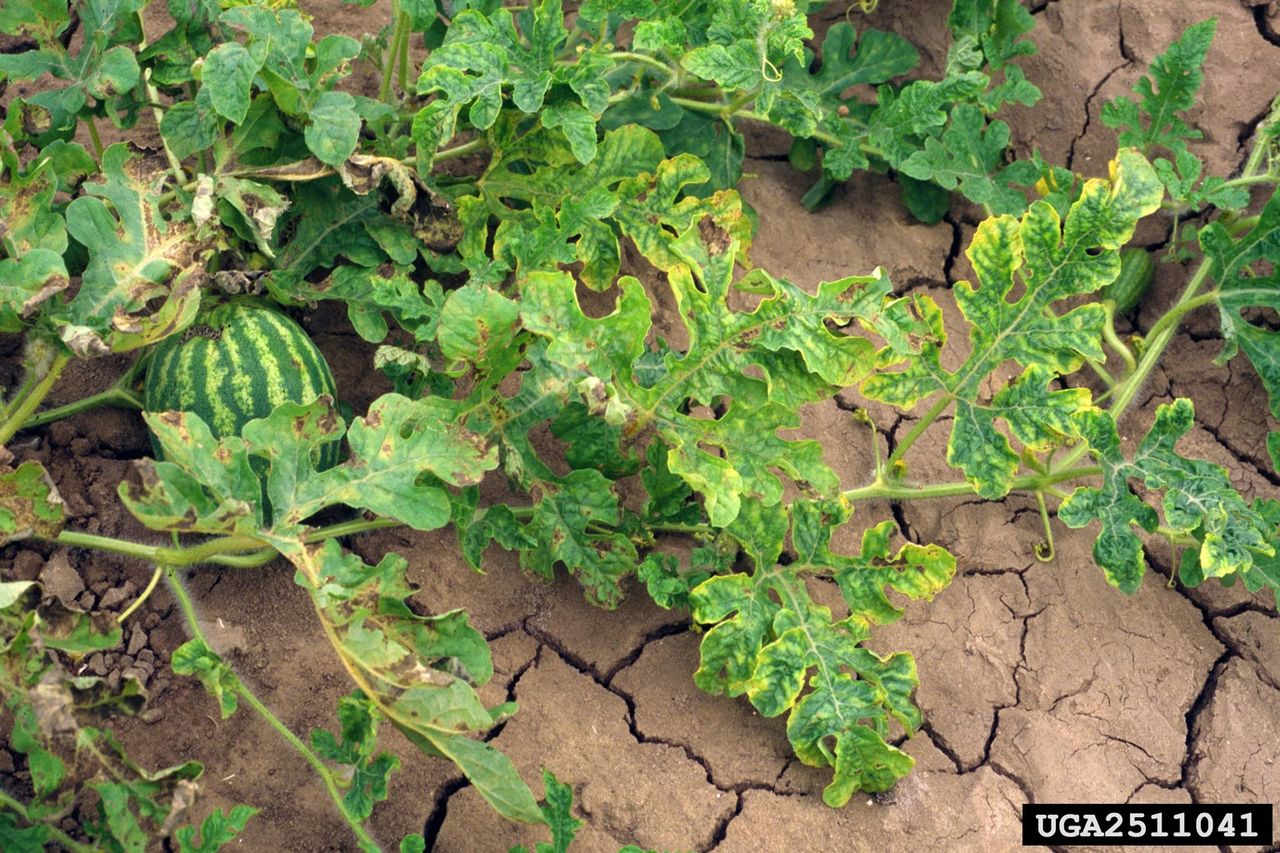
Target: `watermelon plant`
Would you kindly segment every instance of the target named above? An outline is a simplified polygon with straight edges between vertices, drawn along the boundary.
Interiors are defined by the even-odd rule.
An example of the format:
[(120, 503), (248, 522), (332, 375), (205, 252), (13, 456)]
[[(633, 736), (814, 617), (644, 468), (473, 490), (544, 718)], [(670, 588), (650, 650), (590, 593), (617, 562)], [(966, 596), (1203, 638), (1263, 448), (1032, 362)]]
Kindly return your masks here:
[[(141, 409), (156, 451), (118, 491), (132, 515), (173, 540), (162, 547), (71, 529), (47, 471), (15, 447), (0, 478), (0, 533), (132, 556), (155, 565), (151, 583), (121, 622), (164, 580), (192, 637), (172, 654), (173, 671), (200, 679), (225, 717), (248, 705), (312, 766), (362, 849), (379, 849), (365, 822), (388, 793), (399, 759), (378, 749), (378, 729), (389, 724), (425, 753), (452, 761), (503, 818), (550, 825), (556, 850), (573, 836), (567, 788), (547, 774), (542, 806), (507, 758), (479, 737), (517, 709), (485, 706), (475, 691), (494, 674), (486, 642), (461, 610), (423, 616), (397, 554), (371, 564), (342, 546), (345, 538), (380, 527), (455, 528), (460, 554), (480, 569), (491, 547), (514, 551), (530, 576), (574, 575), (592, 603), (615, 608), (631, 583), (663, 607), (685, 609), (703, 633), (696, 684), (781, 718), (799, 760), (832, 770), (826, 803), (890, 787), (912, 767), (891, 733), (920, 727), (914, 658), (865, 649), (871, 631), (948, 586), (956, 560), (940, 545), (901, 541), (891, 520), (868, 527), (857, 554), (833, 551), (832, 535), (865, 501), (1034, 495), (1052, 558), (1052, 515), (1073, 528), (1098, 523), (1094, 555), (1106, 581), (1130, 593), (1143, 581), (1147, 541), (1162, 538), (1182, 554), (1176, 582), (1280, 587), (1279, 502), (1243, 499), (1223, 469), (1177, 450), (1194, 417), (1189, 399), (1164, 406), (1135, 448), (1121, 443), (1117, 426), (1191, 310), (1218, 308), (1226, 359), (1242, 351), (1255, 366), (1280, 417), (1280, 348), (1257, 309), (1280, 308), (1273, 268), (1280, 234), (1280, 196), (1254, 199), (1279, 181), (1276, 111), (1258, 125), (1240, 175), (1204, 177), (1188, 122), (1216, 23), (1193, 25), (1102, 118), (1119, 136), (1108, 174), (1092, 177), (1012, 153), (1000, 108), (1040, 97), (1016, 62), (1033, 51), (1031, 14), (1014, 0), (957, 0), (947, 22), (954, 40), (939, 79), (919, 76), (917, 51), (904, 37), (841, 20), (816, 37), (805, 0), (585, 0), (570, 13), (556, 0), (506, 8), (494, 0), (393, 0), (391, 22), (371, 39), (324, 35), (288, 0), (169, 0), (163, 33), (141, 0), (19, 0), (0, 7), (0, 30), (22, 41), (0, 57), (0, 82), (37, 81), (30, 96), (10, 95), (0, 142), (0, 331), (23, 335), (23, 375), (0, 408), (0, 442), (96, 404)], [(85, 723), (106, 707), (137, 709), (137, 685), (116, 696), (67, 669), (79, 656), (120, 643), (120, 627), (48, 602), (30, 582), (0, 582), (0, 692), (30, 784), (0, 796), (0, 838), (16, 845), (140, 850), (157, 835), (184, 849), (218, 849), (254, 815), (246, 805), (183, 827), (202, 769), (193, 762), (153, 773), (131, 763), (109, 733)], [(960, 327), (950, 329), (933, 297), (901, 294), (881, 268), (804, 289), (750, 264), (755, 217), (736, 190), (751, 125), (789, 133), (792, 163), (820, 174), (804, 198), (815, 210), (857, 169), (892, 173), (912, 214), (936, 223), (956, 198), (986, 214), (966, 250), (977, 280), (955, 285)], [(354, 688), (337, 706), (338, 731), (291, 732), (211, 647), (186, 587), (185, 572), (259, 567), (284, 557)], [(865, 483), (841, 483), (813, 439), (786, 437), (805, 408), (848, 389), (915, 415)], [(359, 413), (343, 411), (327, 365), (294, 316), (323, 301), (337, 301), (393, 388)], [(1126, 249), (1140, 220), (1163, 210), (1202, 225), (1174, 231), (1169, 254), (1199, 259), (1183, 293), (1145, 332), (1123, 339), (1114, 320), (1140, 300), (1153, 259)], [(68, 363), (116, 352), (138, 356), (110, 390), (51, 410), (40, 407)], [(918, 437), (947, 415), (953, 481), (920, 483), (910, 477)], [(158, 130), (160, 151), (101, 142), (101, 123)], [(348, 75), (359, 64), (379, 70), (377, 97), (355, 90)], [(484, 479), (505, 478), (511, 499), (481, 500)], [(844, 602), (834, 612), (813, 594), (830, 581)], [(675, 305), (675, 328), (654, 326), (658, 304)], [(690, 543), (682, 558), (654, 546), (671, 536)], [(959, 363), (942, 359), (949, 336), (962, 343)], [(1280, 431), (1268, 443), (1280, 468)]]

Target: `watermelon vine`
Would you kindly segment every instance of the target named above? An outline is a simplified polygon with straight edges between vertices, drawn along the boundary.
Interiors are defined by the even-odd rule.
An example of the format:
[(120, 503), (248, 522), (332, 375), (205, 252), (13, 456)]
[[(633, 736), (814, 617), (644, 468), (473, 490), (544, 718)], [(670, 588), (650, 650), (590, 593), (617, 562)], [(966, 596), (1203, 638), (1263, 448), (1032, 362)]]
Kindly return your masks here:
[[(868, 527), (857, 554), (833, 551), (832, 535), (865, 501), (1033, 495), (1052, 557), (1053, 515), (1072, 528), (1098, 524), (1094, 556), (1107, 582), (1132, 593), (1141, 583), (1152, 536), (1181, 552), (1178, 580), (1280, 589), (1280, 502), (1243, 499), (1223, 469), (1177, 450), (1194, 417), (1190, 399), (1166, 405), (1134, 448), (1116, 430), (1189, 312), (1218, 308), (1226, 359), (1242, 351), (1255, 367), (1280, 419), (1280, 342), (1254, 309), (1280, 309), (1280, 196), (1260, 197), (1278, 183), (1276, 110), (1258, 125), (1239, 176), (1204, 175), (1184, 112), (1193, 106), (1216, 23), (1195, 24), (1101, 118), (1119, 134), (1107, 174), (1085, 175), (1012, 153), (1000, 109), (1040, 98), (1016, 62), (1033, 51), (1031, 14), (1014, 0), (957, 0), (947, 22), (954, 40), (940, 79), (916, 76), (917, 51), (904, 37), (839, 21), (817, 38), (808, 20), (819, 2), (586, 0), (570, 13), (556, 0), (509, 9), (494, 0), (397, 0), (387, 27), (367, 40), (323, 35), (292, 2), (169, 2), (170, 30), (147, 33), (146, 0), (29, 0), (0, 7), (0, 31), (24, 41), (0, 59), (0, 82), (39, 81), (30, 97), (10, 96), (0, 140), (0, 331), (24, 336), (23, 376), (0, 406), (0, 536), (115, 552), (149, 562), (179, 603), (192, 638), (172, 655), (173, 671), (200, 679), (225, 717), (247, 705), (310, 763), (362, 849), (380, 849), (366, 825), (399, 762), (376, 746), (379, 726), (391, 725), (427, 754), (451, 760), (503, 818), (550, 825), (557, 851), (574, 835), (567, 788), (548, 773), (541, 806), (510, 760), (480, 738), (516, 708), (485, 706), (475, 691), (494, 674), (487, 644), (462, 610), (422, 616), (398, 554), (369, 565), (342, 540), (379, 527), (455, 528), (460, 554), (479, 569), (491, 547), (514, 551), (530, 575), (573, 574), (592, 603), (615, 608), (634, 579), (661, 607), (686, 609), (703, 632), (696, 684), (781, 718), (798, 759), (831, 770), (826, 803), (889, 788), (913, 766), (891, 734), (920, 728), (914, 658), (865, 649), (870, 632), (947, 587), (957, 563), (943, 547), (901, 540), (891, 521)], [(71, 661), (121, 642), (121, 629), (92, 614), (63, 612), (31, 582), (0, 582), (0, 692), (32, 779), (31, 791), (0, 793), (0, 838), (79, 849), (142, 849), (149, 837), (171, 836), (179, 849), (218, 849), (253, 817), (244, 805), (181, 828), (201, 767), (193, 762), (153, 773), (131, 763), (81, 700), (93, 680), (68, 676)], [(966, 249), (976, 280), (955, 285), (956, 325), (930, 295), (903, 295), (880, 268), (805, 289), (751, 265), (754, 214), (738, 194), (747, 128), (762, 124), (791, 135), (791, 162), (820, 173), (804, 200), (816, 210), (858, 169), (893, 173), (914, 216), (936, 223), (956, 196), (986, 214)], [(282, 556), (290, 564), (354, 690), (338, 705), (339, 732), (292, 733), (211, 648), (184, 583), (186, 569), (258, 568)], [(156, 450), (118, 490), (129, 512), (173, 541), (163, 547), (72, 530), (48, 473), (12, 444), (16, 435), (99, 404), (141, 410)], [(916, 416), (866, 482), (842, 483), (814, 440), (784, 437), (806, 408), (848, 390)], [(289, 314), (336, 300), (394, 388), (361, 412), (345, 413), (321, 356)], [(1137, 303), (1150, 260), (1125, 249), (1141, 219), (1164, 211), (1176, 217), (1168, 254), (1200, 263), (1179, 299), (1142, 334), (1122, 339), (1114, 319)], [(53, 409), (40, 406), (72, 360), (136, 352), (136, 362), (108, 391)], [(946, 416), (955, 481), (920, 483), (911, 477), (919, 436)], [(161, 151), (101, 142), (101, 123), (158, 130)], [(70, 834), (61, 825), (89, 788), (103, 815)], [(377, 98), (356, 93), (348, 75), (359, 64), (379, 71)], [(482, 500), (480, 483), (501, 478), (513, 498)], [(812, 595), (823, 580), (840, 590), (835, 612)], [(683, 558), (653, 547), (671, 536), (690, 543)], [(675, 328), (655, 326), (656, 305), (675, 305)], [(72, 724), (48, 725), (49, 692)], [(542, 429), (561, 441), (556, 457), (532, 437)], [(137, 686), (109, 703), (137, 711)], [(1280, 430), (1267, 444), (1280, 470)]]

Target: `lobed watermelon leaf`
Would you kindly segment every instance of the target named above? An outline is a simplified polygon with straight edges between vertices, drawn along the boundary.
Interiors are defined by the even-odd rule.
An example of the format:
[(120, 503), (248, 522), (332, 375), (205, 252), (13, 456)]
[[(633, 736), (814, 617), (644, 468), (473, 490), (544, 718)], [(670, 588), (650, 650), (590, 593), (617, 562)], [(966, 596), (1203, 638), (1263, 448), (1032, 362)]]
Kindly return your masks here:
[[(950, 583), (956, 560), (941, 547), (907, 544), (892, 554), (888, 544), (894, 526), (888, 521), (866, 531), (859, 556), (835, 555), (828, 549), (833, 528), (849, 519), (851, 508), (840, 502), (797, 501), (788, 507), (769, 507), (752, 500), (728, 529), (752, 560), (752, 573), (723, 574), (706, 580), (690, 593), (693, 618), (709, 627), (701, 645), (701, 663), (694, 680), (707, 692), (746, 696), (763, 716), (788, 714), (787, 733), (799, 759), (810, 766), (833, 766), (835, 775), (823, 798), (832, 807), (845, 804), (855, 790), (886, 791), (914, 765), (912, 759), (887, 742), (891, 719), (911, 733), (923, 722), (910, 697), (917, 682), (914, 660), (905, 652), (882, 657), (862, 647), (871, 625), (892, 622), (902, 614), (884, 595), (889, 588), (917, 600), (930, 598)], [(839, 617), (810, 597), (808, 579), (826, 577), (836, 581), (849, 612)], [(788, 532), (799, 554), (796, 562), (778, 562)]]
[[(1199, 543), (1191, 566), (1183, 565), (1182, 579), (1194, 586), (1207, 577), (1242, 576), (1251, 588), (1277, 584), (1274, 573), (1264, 569), (1276, 555), (1277, 521), (1247, 504), (1232, 486), (1226, 470), (1207, 461), (1186, 458), (1177, 453), (1175, 444), (1192, 426), (1195, 411), (1190, 400), (1182, 399), (1157, 408), (1155, 421), (1130, 460), (1124, 457), (1113, 417), (1097, 410), (1076, 413), (1080, 432), (1103, 467), (1102, 487), (1078, 487), (1058, 509), (1058, 517), (1070, 527), (1082, 527), (1096, 519), (1103, 527), (1092, 553), (1111, 583), (1127, 593), (1135, 592), (1145, 571), (1143, 545), (1132, 526), (1153, 534), (1162, 520), (1173, 535), (1189, 536)], [(1132, 490), (1129, 481), (1141, 481), (1151, 490), (1164, 492), (1160, 515)]]
[(1188, 143), (1202, 138), (1203, 132), (1186, 122), (1185, 113), (1195, 106), (1197, 94), (1203, 83), (1203, 66), (1216, 31), (1217, 19), (1211, 18), (1192, 25), (1163, 53), (1154, 58), (1146, 74), (1132, 88), (1138, 102), (1124, 95), (1104, 104), (1101, 113), (1102, 123), (1117, 130), (1119, 145), (1138, 148), (1147, 157), (1160, 148), (1172, 155), (1172, 161), (1163, 157), (1154, 159), (1154, 165), (1171, 197), (1191, 208), (1209, 204), (1232, 210), (1243, 208), (1248, 202), (1248, 193), (1241, 189), (1224, 188), (1225, 181), (1217, 176), (1208, 176), (1197, 186), (1202, 168), (1202, 161), (1189, 150)]
[(102, 157), (103, 182), (84, 185), (85, 194), (72, 201), (65, 212), (68, 233), (86, 248), (89, 258), (76, 296), (51, 314), (65, 345), (76, 355), (89, 356), (125, 351), (152, 344), (181, 330), (193, 321), (200, 303), (200, 284), (204, 276), (204, 263), (211, 246), (196, 234), (191, 224), (177, 216), (165, 217), (154, 190), (162, 175), (122, 142), (108, 148)]
[[(1277, 266), (1280, 261), (1280, 193), (1273, 193), (1252, 228), (1238, 237), (1233, 236), (1221, 222), (1212, 222), (1200, 230), (1199, 240), (1210, 267), (1210, 279), (1217, 284), (1215, 293), (1224, 345), (1216, 360), (1222, 365), (1242, 351), (1254, 367), (1268, 395), (1272, 418), (1280, 418), (1280, 334), (1246, 315), (1252, 309), (1280, 309), (1280, 279), (1277, 274)], [(1268, 439), (1273, 465), (1280, 471), (1280, 433), (1272, 432)]]
[[(979, 495), (993, 500), (1008, 493), (1021, 459), (995, 422), (1003, 419), (1013, 437), (1031, 449), (1044, 449), (1075, 435), (1073, 413), (1092, 406), (1087, 389), (1048, 390), (1054, 376), (1076, 371), (1086, 358), (1104, 359), (1101, 341), (1105, 313), (1101, 305), (1089, 302), (1058, 315), (1053, 306), (1064, 299), (1097, 291), (1116, 277), (1120, 268), (1119, 249), (1129, 240), (1139, 219), (1157, 209), (1164, 191), (1151, 166), (1135, 150), (1123, 149), (1111, 165), (1111, 178), (1086, 181), (1063, 221), (1049, 202), (1036, 201), (1020, 220), (1004, 215), (984, 220), (966, 252), (977, 273), (978, 286), (962, 281), (955, 286), (956, 301), (969, 326), (970, 354), (956, 370), (947, 370), (940, 361), (946, 337), (940, 310), (929, 296), (917, 295), (914, 305), (929, 325), (930, 334), (918, 356), (890, 344), (880, 350), (878, 369), (860, 385), (864, 395), (909, 410), (926, 398), (954, 407), (955, 415), (947, 450), (947, 461), (962, 470)], [(985, 400), (981, 391), (995, 370), (1008, 360), (1024, 367), (1022, 375)], [(1022, 295), (1010, 299), (1016, 285)]]

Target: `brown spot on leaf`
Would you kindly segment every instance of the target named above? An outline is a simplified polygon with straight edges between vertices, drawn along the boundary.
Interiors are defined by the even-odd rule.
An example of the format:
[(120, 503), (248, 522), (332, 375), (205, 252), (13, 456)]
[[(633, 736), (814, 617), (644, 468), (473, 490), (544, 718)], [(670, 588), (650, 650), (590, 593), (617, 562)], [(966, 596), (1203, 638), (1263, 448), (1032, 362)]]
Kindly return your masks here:
[(699, 222), (699, 236), (711, 255), (718, 256), (728, 250), (732, 242), (731, 236), (709, 216), (704, 216)]

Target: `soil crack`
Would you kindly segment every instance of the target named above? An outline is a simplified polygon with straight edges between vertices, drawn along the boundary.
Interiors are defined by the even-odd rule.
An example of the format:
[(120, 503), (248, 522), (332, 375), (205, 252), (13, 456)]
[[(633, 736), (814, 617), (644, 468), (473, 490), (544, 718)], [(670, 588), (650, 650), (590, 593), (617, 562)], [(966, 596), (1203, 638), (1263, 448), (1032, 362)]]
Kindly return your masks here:
[(1119, 22), (1119, 51), (1124, 61), (1107, 72), (1084, 100), (1084, 121), (1082, 129), (1072, 140), (1069, 146), (1065, 165), (1069, 169), (1073, 169), (1077, 143), (1088, 133), (1092, 122), (1091, 111), (1092, 103), (1102, 89), (1116, 73), (1133, 64), (1134, 60), (1128, 53), (1123, 30), (1123, 19), (1120, 15), (1120, 11), (1117, 7), (1117, 15)]
[(423, 829), (423, 836), (425, 840), (425, 849), (429, 851), (433, 850), (447, 817), (449, 800), (457, 793), (465, 788), (470, 787), (470, 782), (464, 778), (448, 781), (441, 790), (432, 809), (428, 816)]
[(735, 818), (741, 814), (744, 804), (744, 799), (741, 793), (736, 793), (736, 804), (733, 811), (718, 823), (712, 837), (710, 844), (707, 849), (708, 853), (715, 850), (726, 839), (729, 826)]
[(618, 673), (636, 663), (648, 645), (658, 640), (688, 632), (692, 627), (692, 622), (688, 617), (680, 621), (661, 625), (643, 635), (637, 645), (604, 674), (602, 684), (612, 690), (611, 684)]
[(952, 244), (944, 262), (943, 271), (944, 279), (949, 287), (954, 286), (954, 266), (960, 256), (962, 240), (962, 229), (949, 210), (944, 216), (942, 221), (946, 223), (952, 229)]
[(1266, 41), (1275, 46), (1280, 46), (1280, 33), (1276, 32), (1267, 16), (1267, 4), (1254, 5), (1252, 9), (1255, 25), (1260, 36)]

